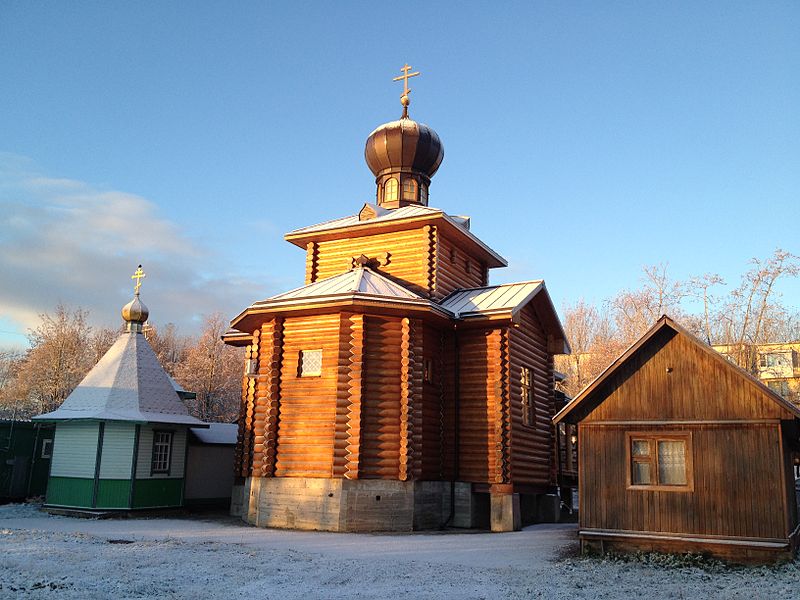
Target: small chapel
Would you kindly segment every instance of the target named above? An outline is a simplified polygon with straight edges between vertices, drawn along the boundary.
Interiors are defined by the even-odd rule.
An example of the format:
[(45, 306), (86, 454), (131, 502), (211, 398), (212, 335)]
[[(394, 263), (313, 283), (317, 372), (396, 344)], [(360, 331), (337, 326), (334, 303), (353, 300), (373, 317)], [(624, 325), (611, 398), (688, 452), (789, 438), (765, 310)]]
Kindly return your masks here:
[(143, 332), (150, 312), (140, 298), (141, 279), (145, 276), (140, 264), (132, 278), (136, 280), (134, 298), (121, 309), (125, 330), (57, 410), (33, 418), (37, 421), (55, 423), (55, 432), (45, 504), (46, 509), (108, 512), (180, 507), (184, 505), (187, 452), (187, 438), (190, 428), (209, 428), (207, 424), (190, 415), (183, 399), (193, 394), (184, 391), (164, 370)]
[(553, 355), (570, 352), (567, 340), (543, 280), (490, 286), (489, 270), (508, 266), (505, 259), (470, 231), (470, 219), (429, 205), (431, 180), (442, 164), (445, 149), (435, 130), (409, 117), (409, 78), (419, 75), (406, 64), (395, 81), (403, 81), (402, 118), (379, 126), (366, 138), (365, 159), (375, 178), (375, 199), (349, 215), (291, 231), (284, 238), (306, 252), (304, 286), (253, 303), (232, 320), (225, 343), (246, 348), (236, 460), (236, 481), (232, 511), (257, 526), (340, 531), (404, 531), (455, 526), (510, 531), (530, 522), (554, 519), (558, 512), (558, 479), (552, 418), (555, 412)]

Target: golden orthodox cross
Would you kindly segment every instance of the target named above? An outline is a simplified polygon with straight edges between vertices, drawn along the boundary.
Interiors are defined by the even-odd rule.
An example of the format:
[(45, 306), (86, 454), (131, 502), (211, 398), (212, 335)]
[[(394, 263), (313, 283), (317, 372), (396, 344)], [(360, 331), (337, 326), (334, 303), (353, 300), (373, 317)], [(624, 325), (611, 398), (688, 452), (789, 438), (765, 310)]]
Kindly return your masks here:
[(403, 112), (403, 117), (408, 118), (408, 107), (410, 100), (408, 95), (412, 91), (408, 86), (408, 79), (412, 77), (420, 75), (420, 72), (408, 73), (412, 69), (407, 63), (400, 69), (403, 71), (403, 75), (393, 78), (393, 81), (398, 81), (403, 80), (404, 84), (404, 90), (401, 96), (401, 103), (404, 107)]
[(139, 265), (135, 273), (130, 278), (136, 280), (135, 289), (135, 295), (139, 296), (139, 290), (141, 286), (141, 279), (146, 277), (146, 275), (142, 269), (142, 265)]

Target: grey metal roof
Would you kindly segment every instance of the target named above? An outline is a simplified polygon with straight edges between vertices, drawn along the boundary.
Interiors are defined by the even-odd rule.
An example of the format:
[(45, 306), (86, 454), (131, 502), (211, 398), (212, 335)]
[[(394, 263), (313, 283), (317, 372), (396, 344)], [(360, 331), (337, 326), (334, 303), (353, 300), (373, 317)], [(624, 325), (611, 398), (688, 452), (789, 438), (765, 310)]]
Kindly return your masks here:
[(191, 432), (201, 443), (215, 445), (234, 445), (237, 443), (238, 431), (238, 425), (226, 423), (209, 423), (207, 428), (192, 428)]
[(530, 301), (543, 287), (543, 280), (525, 282), (458, 290), (452, 293), (441, 302), (441, 306), (454, 314), (456, 318), (464, 318), (486, 316), (496, 313), (509, 312), (514, 313)]
[(281, 302), (314, 298), (354, 294), (413, 300), (425, 300), (423, 297), (367, 267), (359, 266), (347, 272), (312, 283), (269, 298), (265, 300), (254, 303), (253, 307)]
[(160, 364), (152, 348), (141, 333), (127, 332), (121, 335), (108, 351), (56, 411), (33, 417), (37, 420), (52, 420), (93, 419), (180, 424), (204, 426), (203, 422), (190, 415), (186, 407), (181, 401), (171, 380)]
[(365, 223), (373, 224), (378, 222), (382, 222), (424, 216), (429, 216), (439, 214), (445, 214), (442, 210), (422, 205), (410, 205), (395, 209), (380, 209), (385, 212), (367, 221), (361, 221), (358, 214), (348, 216), (300, 228), (289, 232), (286, 236), (305, 233), (314, 233), (344, 227), (348, 227)]

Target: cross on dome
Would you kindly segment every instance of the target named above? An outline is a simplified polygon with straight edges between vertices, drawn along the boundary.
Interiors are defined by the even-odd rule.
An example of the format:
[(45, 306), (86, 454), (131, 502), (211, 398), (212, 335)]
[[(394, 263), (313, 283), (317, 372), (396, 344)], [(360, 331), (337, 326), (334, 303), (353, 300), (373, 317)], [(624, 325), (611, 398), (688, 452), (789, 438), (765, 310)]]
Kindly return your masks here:
[(406, 63), (401, 69), (404, 74), (400, 76), (393, 78), (393, 81), (398, 81), (403, 80), (404, 86), (404, 90), (401, 96), (401, 103), (403, 106), (403, 113), (402, 118), (408, 118), (408, 106), (410, 102), (409, 94), (412, 90), (408, 86), (408, 79), (412, 77), (421, 75), (419, 71), (411, 73), (408, 72), (413, 68)]
[(140, 264), (137, 269), (135, 273), (130, 278), (136, 280), (134, 291), (135, 295), (138, 296), (140, 292), (139, 292), (141, 285), (141, 279), (146, 277), (146, 275), (142, 269), (142, 265)]

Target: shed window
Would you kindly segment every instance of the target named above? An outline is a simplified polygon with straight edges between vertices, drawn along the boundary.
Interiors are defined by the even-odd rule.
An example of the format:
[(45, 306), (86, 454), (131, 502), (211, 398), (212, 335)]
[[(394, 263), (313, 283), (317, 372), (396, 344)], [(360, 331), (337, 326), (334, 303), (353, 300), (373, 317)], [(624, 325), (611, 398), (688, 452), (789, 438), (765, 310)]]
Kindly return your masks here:
[(41, 452), (41, 458), (51, 458), (52, 454), (52, 449), (53, 439), (45, 439), (42, 441)]
[(396, 178), (391, 178), (386, 181), (384, 192), (384, 201), (389, 202), (393, 201), (397, 201), (398, 197), (398, 182)]
[(535, 424), (534, 382), (532, 368), (522, 367), (520, 377), (522, 412), (522, 421), (524, 425), (531, 426)]
[(154, 431), (153, 444), (153, 449), (151, 473), (164, 473), (168, 474), (170, 470), (171, 456), (173, 437), (173, 432), (169, 431)]
[(661, 434), (637, 434), (628, 434), (630, 458), (630, 486), (634, 488), (644, 488), (670, 490), (685, 490), (691, 487), (691, 439), (689, 433)]
[(304, 377), (321, 376), (322, 372), (322, 349), (315, 349), (313, 350), (301, 350), (299, 354), (298, 367), (298, 377)]

